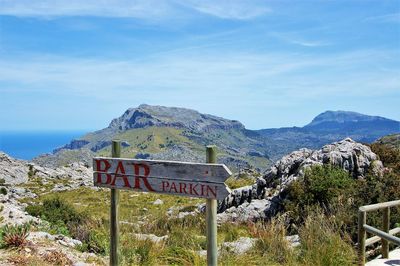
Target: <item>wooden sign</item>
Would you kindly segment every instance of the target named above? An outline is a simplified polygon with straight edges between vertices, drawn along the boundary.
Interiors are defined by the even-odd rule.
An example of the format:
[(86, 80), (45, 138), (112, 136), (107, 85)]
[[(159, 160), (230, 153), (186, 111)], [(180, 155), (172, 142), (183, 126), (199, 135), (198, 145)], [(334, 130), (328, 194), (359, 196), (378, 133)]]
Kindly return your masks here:
[(207, 164), (169, 161), (155, 160), (142, 160), (117, 158), (97, 157), (93, 159), (94, 176), (94, 182), (95, 186), (142, 191), (202, 198), (215, 199), (223, 199), (229, 195), (230, 191), (223, 182), (231, 175), (230, 171), (224, 164)]

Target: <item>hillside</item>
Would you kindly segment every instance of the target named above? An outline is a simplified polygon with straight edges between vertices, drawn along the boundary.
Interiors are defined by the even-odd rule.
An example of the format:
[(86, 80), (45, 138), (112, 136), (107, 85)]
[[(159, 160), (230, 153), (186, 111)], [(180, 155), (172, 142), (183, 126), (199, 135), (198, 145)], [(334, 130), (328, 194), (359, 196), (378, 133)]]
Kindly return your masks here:
[(386, 136), (385, 136), (375, 141), (375, 143), (385, 145), (390, 147), (391, 148), (397, 149), (400, 150), (400, 134), (394, 134)]
[(349, 137), (359, 142), (370, 143), (386, 135), (400, 132), (400, 122), (376, 116), (369, 116), (353, 112), (341, 111), (327, 111), (315, 117), (310, 123), (303, 127), (295, 127), (255, 130), (248, 130), (239, 121), (226, 119), (206, 114), (202, 114), (194, 110), (182, 108), (144, 105), (126, 110), (121, 116), (112, 120), (108, 127), (85, 135), (54, 151), (53, 155), (44, 155), (34, 159), (36, 163), (46, 166), (60, 166), (77, 161), (82, 161), (90, 164), (92, 156), (99, 155), (110, 155), (111, 140), (118, 139), (123, 141), (122, 155), (126, 157), (132, 157), (144, 159), (161, 159), (204, 162), (205, 158), (204, 145), (216, 144), (222, 153), (218, 161), (227, 165), (235, 172), (240, 168), (255, 168), (261, 171), (265, 170), (276, 160), (288, 153), (301, 148), (317, 149), (326, 144)]
[(74, 161), (77, 156), (82, 160), (90, 163), (92, 155), (110, 155), (111, 140), (116, 139), (123, 140), (122, 156), (144, 159), (163, 159), (201, 162), (205, 162), (205, 145), (216, 144), (221, 152), (220, 161), (235, 169), (252, 167), (263, 169), (270, 165), (265, 144), (258, 134), (245, 128), (240, 122), (200, 113), (190, 109), (170, 107), (140, 105), (139, 107), (129, 109), (121, 116), (112, 120), (108, 127), (86, 135), (54, 151), (54, 155), (45, 155), (33, 160), (40, 164), (58, 166)]
[(377, 116), (370, 116), (354, 112), (342, 111), (327, 111), (318, 115), (308, 124), (303, 127), (292, 127), (256, 130), (257, 132), (264, 137), (266, 143), (273, 143), (279, 156), (269, 156), (273, 159), (277, 159), (284, 154), (300, 148), (305, 148), (316, 149), (321, 147), (326, 144), (348, 137), (356, 141), (366, 143), (370, 143), (383, 136), (400, 132), (400, 122), (393, 120)]

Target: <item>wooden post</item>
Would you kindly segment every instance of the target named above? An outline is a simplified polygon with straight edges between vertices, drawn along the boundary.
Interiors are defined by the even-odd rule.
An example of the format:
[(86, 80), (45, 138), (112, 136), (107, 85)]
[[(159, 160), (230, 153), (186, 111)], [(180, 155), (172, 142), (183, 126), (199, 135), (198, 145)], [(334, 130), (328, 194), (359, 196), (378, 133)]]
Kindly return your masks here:
[[(111, 197), (110, 220), (110, 266), (118, 266), (118, 243), (119, 239), (118, 235), (119, 231), (119, 223), (118, 219), (119, 213), (119, 189), (111, 189)], [(121, 158), (121, 145), (120, 141), (112, 141), (112, 157), (117, 158)]]
[(364, 211), (360, 211), (359, 209), (358, 218), (358, 252), (359, 262), (359, 266), (364, 266), (365, 264), (365, 246), (366, 236), (366, 232), (364, 228), (364, 224), (366, 224), (366, 212)]
[[(207, 225), (206, 223), (207, 237), (207, 265), (212, 266), (216, 266), (217, 264), (217, 219), (217, 200), (213, 199), (206, 199), (206, 219)], [(212, 145), (206, 147), (206, 163), (216, 163), (216, 146)]]
[[(383, 209), (383, 231), (387, 233), (389, 233), (390, 223), (390, 207), (387, 207)], [(388, 241), (382, 238), (382, 257), (384, 258), (388, 258), (389, 256), (389, 245)]]

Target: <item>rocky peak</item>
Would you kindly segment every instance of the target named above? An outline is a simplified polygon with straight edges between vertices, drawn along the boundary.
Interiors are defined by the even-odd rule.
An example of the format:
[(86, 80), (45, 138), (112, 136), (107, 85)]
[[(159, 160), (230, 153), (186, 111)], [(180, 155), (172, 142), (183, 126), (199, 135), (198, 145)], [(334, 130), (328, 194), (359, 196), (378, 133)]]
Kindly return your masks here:
[(119, 118), (113, 119), (109, 126), (109, 128), (120, 130), (126, 130), (136, 128), (140, 128), (152, 126), (183, 128), (200, 131), (206, 131), (214, 128), (227, 129), (244, 129), (244, 126), (239, 122), (235, 120), (230, 120), (206, 114), (202, 114), (194, 110), (183, 108), (159, 106), (154, 106), (143, 104), (138, 107), (129, 109), (121, 116)]
[(311, 127), (326, 123), (338, 123), (359, 122), (369, 122), (374, 121), (391, 120), (382, 117), (376, 116), (372, 116), (361, 114), (356, 112), (344, 111), (327, 111), (320, 114), (313, 119), (311, 123), (310, 123), (305, 127)]

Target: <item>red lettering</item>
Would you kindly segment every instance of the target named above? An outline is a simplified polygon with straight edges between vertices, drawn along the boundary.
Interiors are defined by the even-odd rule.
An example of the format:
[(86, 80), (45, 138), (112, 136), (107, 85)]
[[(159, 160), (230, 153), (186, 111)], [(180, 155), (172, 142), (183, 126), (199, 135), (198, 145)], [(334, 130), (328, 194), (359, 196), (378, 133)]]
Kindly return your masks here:
[[(150, 169), (148, 165), (141, 163), (139, 164), (134, 164), (135, 181), (135, 185), (134, 188), (137, 189), (141, 189), (140, 184), (140, 179), (142, 179), (144, 183), (144, 184), (149, 191), (154, 191), (154, 190), (149, 183), (147, 179), (150, 173)], [(144, 172), (143, 175), (140, 175), (140, 169), (142, 168)]]
[(177, 193), (177, 189), (175, 184), (173, 181), (171, 185), (170, 191), (170, 193), (173, 188), (175, 191), (175, 193)]
[(209, 186), (207, 184), (207, 195), (208, 197), (210, 191), (212, 195), (213, 193), (214, 198), (218, 197), (216, 196), (217, 192), (217, 186), (213, 187), (216, 189), (214, 190)]
[(162, 181), (162, 190), (165, 191), (166, 191), (166, 188), (167, 190), (169, 186), (169, 182), (167, 181)]
[(179, 189), (180, 193), (183, 193), (188, 194), (186, 191), (186, 183), (179, 183)]
[(124, 187), (131, 187), (129, 183), (128, 178), (125, 174), (125, 170), (122, 161), (119, 161), (115, 173), (114, 178), (111, 184), (111, 185), (115, 186), (116, 179), (121, 176), (124, 182)]
[[(107, 172), (111, 166), (111, 165), (108, 161), (104, 159), (101, 159), (97, 160), (96, 158), (95, 163), (95, 167), (96, 165), (95, 171), (102, 172)], [(97, 183), (104, 184), (109, 184), (111, 181), (111, 175), (106, 173), (105, 174), (107, 178), (105, 183), (102, 183), (102, 173), (97, 173)], [(104, 168), (102, 168), (102, 166), (103, 164)]]
[(195, 195), (199, 195), (196, 190), (196, 187), (199, 185), (197, 184), (193, 186), (192, 182), (190, 185), (189, 183), (189, 188), (190, 194)]

